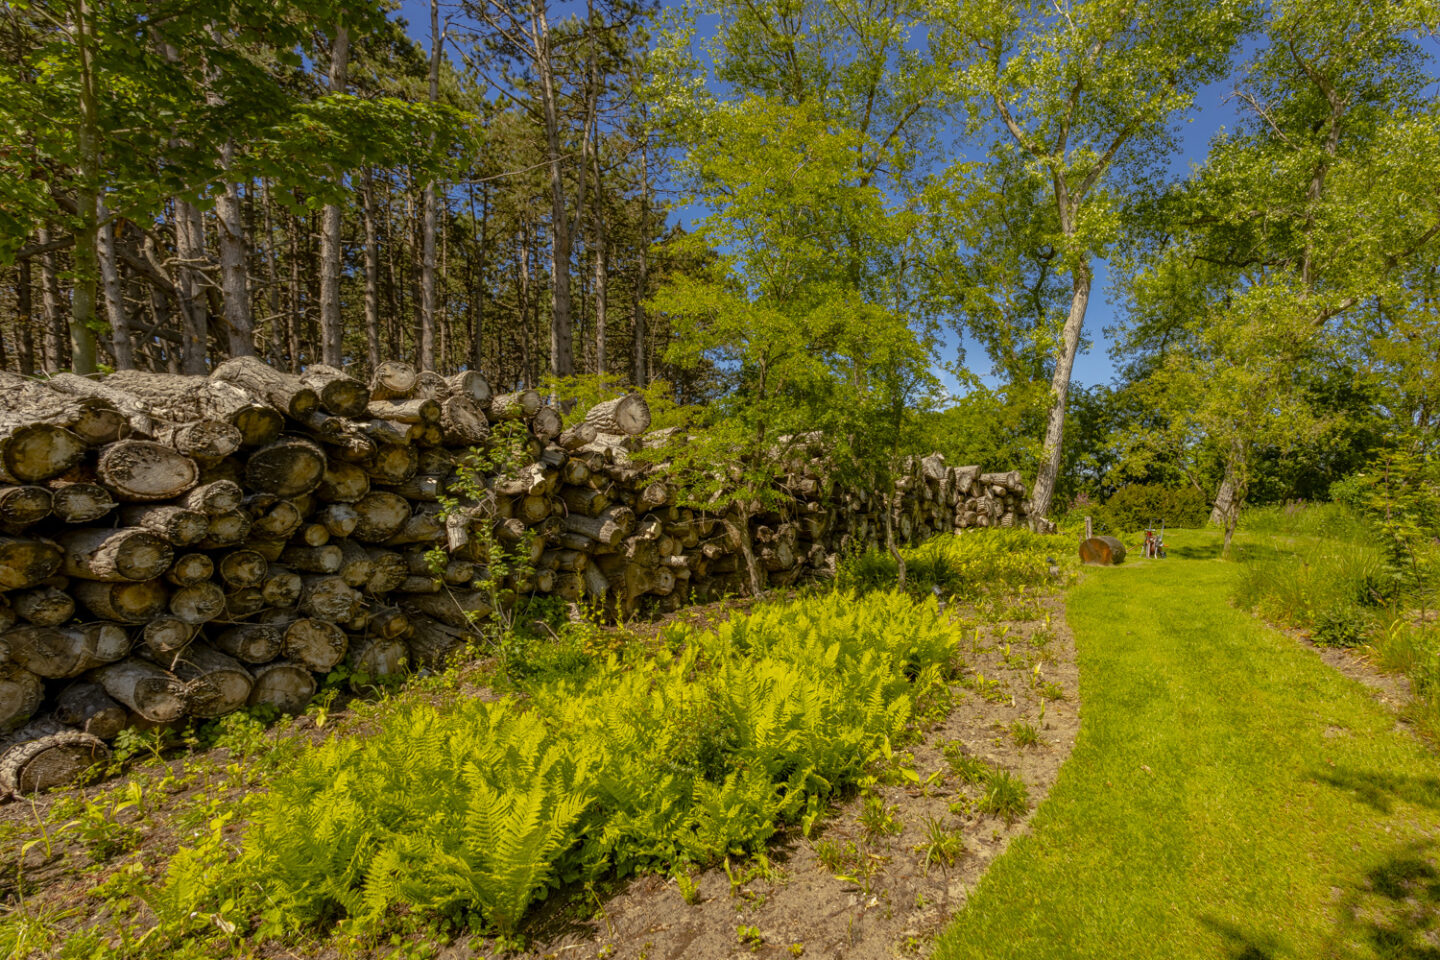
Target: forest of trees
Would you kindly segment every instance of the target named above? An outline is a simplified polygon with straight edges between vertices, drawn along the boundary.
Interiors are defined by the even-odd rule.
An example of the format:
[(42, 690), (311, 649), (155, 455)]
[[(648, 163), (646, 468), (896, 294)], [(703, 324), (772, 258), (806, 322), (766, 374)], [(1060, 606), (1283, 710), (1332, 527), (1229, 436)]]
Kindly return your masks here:
[[(704, 0), (684, 6), (630, 0), (431, 0), (428, 23), (406, 23), (387, 1), (44, 0), (4, 5), (0, 18), (0, 367), (26, 374), (136, 368), (202, 374), (227, 357), (252, 354), (291, 371), (319, 361), (364, 373), (386, 358), (446, 373), (479, 368), (499, 389), (595, 374), (643, 388), (657, 379), (754, 446), (815, 427), (846, 437), (859, 465), (923, 449), (1026, 471), (1037, 516), (1136, 481), (1198, 487), (1231, 524), (1242, 502), (1317, 496), (1388, 449), (1431, 450), (1440, 409), (1440, 196), (1434, 0), (1089, 0), (1067, 3), (978, 0)], [(1075, 356), (1098, 332), (1089, 309), (1102, 260), (1118, 307), (1114, 384), (1071, 389)], [(1200, 164), (1175, 177), (1178, 132), (1201, 98), (1236, 109)], [(958, 335), (984, 356), (944, 355)], [(957, 398), (942, 389), (942, 369), (963, 386)]]

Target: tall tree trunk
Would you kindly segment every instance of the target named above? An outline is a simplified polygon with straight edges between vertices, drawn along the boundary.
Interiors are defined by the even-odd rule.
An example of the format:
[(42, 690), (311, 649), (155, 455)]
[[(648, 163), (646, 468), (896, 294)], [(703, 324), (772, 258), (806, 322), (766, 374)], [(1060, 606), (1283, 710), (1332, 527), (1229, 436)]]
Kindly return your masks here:
[(190, 202), (177, 199), (174, 204), (175, 214), (176, 250), (180, 263), (175, 271), (176, 284), (182, 328), (181, 367), (184, 374), (207, 374), (208, 315), (203, 286), (205, 281), (199, 266), (207, 261), (203, 219), (200, 209)]
[[(42, 306), (45, 320), (43, 342), (43, 366), (47, 372), (58, 372), (66, 367), (64, 349), (66, 337), (66, 324), (63, 315), (54, 252), (48, 251), (40, 256)], [(40, 245), (49, 244), (51, 237), (48, 227), (41, 227), (37, 233)]]
[(373, 372), (381, 361), (379, 317), (379, 252), (375, 216), (373, 170), (367, 165), (362, 174), (362, 198), (365, 238), (365, 271), (364, 302), (368, 369)]
[[(550, 251), (552, 292), (552, 313), (550, 325), (550, 367), (556, 377), (566, 377), (574, 374), (573, 333), (570, 264), (573, 243), (566, 209), (558, 97), (550, 46), (550, 30), (543, 0), (531, 0), (531, 36), (540, 88), (546, 140), (552, 223), (552, 242)], [(585, 165), (580, 166), (582, 195)]]
[(1072, 283), (1072, 303), (1063, 329), (1061, 353), (1057, 360), (1052, 380), (1051, 401), (1041, 459), (1031, 497), (1032, 505), (1031, 516), (1037, 520), (1049, 514), (1061, 463), (1068, 392), (1093, 281), (1093, 273), (1088, 264), (1077, 268)]
[[(322, 363), (338, 368), (343, 366), (343, 322), (341, 314), (340, 287), (342, 248), (342, 210), (338, 204), (326, 204), (323, 210), (321, 235), (320, 268), (320, 334)], [(332, 41), (328, 73), (328, 89), (331, 94), (342, 94), (346, 91), (349, 50), (349, 28), (342, 22), (337, 25)]]
[[(437, 210), (435, 183), (429, 179), (424, 187), (422, 222), (422, 265), (420, 283), (421, 307), (420, 339), (418, 353), (420, 370), (433, 370), (435, 365), (435, 239)], [(439, 0), (431, 0), (430, 7), (432, 45), (429, 72), (429, 98), (432, 103), (438, 101), (438, 80), (442, 41), (439, 26)]]
[(641, 188), (637, 276), (635, 288), (632, 316), (632, 331), (633, 377), (635, 386), (642, 389), (648, 385), (648, 370), (646, 362), (646, 318), (644, 302), (647, 294), (648, 275), (648, 251), (650, 239), (649, 217), (650, 187), (648, 168), (648, 142), (641, 144)]
[(79, 170), (76, 180), (76, 196), (79, 224), (75, 232), (74, 269), (70, 322), (71, 368), (75, 373), (90, 374), (97, 370), (96, 345), (97, 234), (100, 169), (97, 81), (93, 64), (93, 46), (95, 41), (94, 14), (89, 0), (75, 0), (74, 9), (75, 42), (80, 70), (80, 123), (78, 133)]
[[(472, 329), (472, 368), (478, 371), (484, 369), (484, 348), (483, 344), (486, 266), (488, 262), (488, 221), (490, 210), (488, 198), (488, 183), (482, 186), (480, 225), (475, 281), (473, 286)], [(473, 182), (470, 186), (471, 220), (475, 223), (474, 208), (474, 187)]]
[(594, 153), (594, 198), (592, 211), (594, 260), (595, 372), (603, 376), (607, 371), (606, 344), (608, 255), (606, 229), (603, 211), (603, 198), (598, 149)]
[[(254, 331), (248, 282), (247, 248), (241, 199), (237, 183), (226, 179), (223, 192), (216, 200), (216, 216), (218, 228), (218, 244), (223, 300), (223, 316), (227, 326), (228, 347), (231, 356), (254, 356)], [(222, 166), (228, 171), (233, 161), (235, 150), (234, 140), (227, 140), (221, 147)]]
[(266, 243), (265, 272), (266, 276), (270, 330), (270, 351), (277, 363), (284, 354), (285, 341), (283, 336), (281, 288), (278, 278), (280, 249), (273, 220), (271, 190), (269, 180), (264, 178), (261, 182), (261, 200), (263, 211), (263, 227)]
[(111, 330), (112, 351), (114, 355), (116, 370), (135, 370), (135, 363), (131, 329), (125, 305), (123, 290), (116, 260), (115, 237), (115, 225), (108, 215), (102, 198), (98, 202), (97, 212), (100, 223), (98, 239), (99, 267), (107, 314)]
[(531, 330), (530, 307), (529, 234), (522, 224), (517, 253), (517, 309), (522, 332), (520, 340), (523, 386), (528, 388), (532, 385), (530, 376), (531, 362), (530, 335)]
[(31, 264), (28, 259), (21, 259), (17, 266), (17, 290), (16, 294), (18, 331), (18, 364), (22, 375), (31, 376), (35, 373), (35, 361), (33, 332), (34, 326)]
[(289, 219), (290, 223), (290, 255), (289, 259), (290, 277), (289, 292), (290, 308), (287, 313), (287, 344), (288, 364), (291, 372), (299, 372), (300, 367), (304, 318), (303, 313), (304, 288), (302, 284), (301, 253), (301, 219), (296, 215), (292, 214)]

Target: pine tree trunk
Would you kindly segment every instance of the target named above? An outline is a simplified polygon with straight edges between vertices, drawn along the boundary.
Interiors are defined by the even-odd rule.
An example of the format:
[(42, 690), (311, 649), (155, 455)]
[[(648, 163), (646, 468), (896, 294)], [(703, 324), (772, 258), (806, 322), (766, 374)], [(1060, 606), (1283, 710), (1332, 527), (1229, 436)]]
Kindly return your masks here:
[[(328, 204), (323, 208), (320, 259), (321, 354), (323, 364), (340, 369), (344, 364), (343, 341), (343, 323), (340, 300), (340, 283), (342, 252), (342, 208), (337, 204)], [(331, 43), (328, 74), (328, 89), (331, 94), (342, 94), (346, 91), (349, 53), (349, 29), (342, 21), (336, 28)]]

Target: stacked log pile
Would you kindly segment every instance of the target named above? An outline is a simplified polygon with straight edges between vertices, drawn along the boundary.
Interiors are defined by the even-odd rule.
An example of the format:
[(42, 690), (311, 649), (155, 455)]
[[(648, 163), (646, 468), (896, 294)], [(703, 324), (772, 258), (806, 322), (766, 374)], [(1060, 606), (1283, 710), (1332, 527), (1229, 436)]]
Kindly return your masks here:
[[(943, 531), (1024, 525), (1027, 513), (1020, 476), (947, 466), (939, 455), (907, 462), (892, 497), (833, 487), (818, 438), (802, 438), (776, 481), (779, 506), (735, 505), (714, 513), (682, 507), (663, 460), (635, 455), (687, 439), (675, 430), (652, 431), (644, 398), (632, 395), (601, 403), (570, 429), (534, 390), (499, 394), (474, 371), (445, 378), (398, 363), (382, 364), (368, 384), (323, 365), (292, 376), (247, 357), (222, 362), (209, 377), (122, 371), (99, 381), (63, 373), (43, 382), (0, 373), (9, 400), (0, 421), (0, 796), (60, 784), (109, 754), (106, 743), (127, 726), (162, 727), (264, 704), (289, 713), (303, 710), (323, 674), (345, 664), (357, 676), (376, 678), (438, 665), (465, 642), (497, 593), (473, 589), (498, 547), (524, 556), (497, 596), (546, 593), (620, 617), (659, 611), (834, 571), (838, 554), (882, 543), (888, 501), (897, 538), (909, 543)], [(478, 479), (460, 467), (472, 450), (491, 448), (504, 423), (524, 462)]]

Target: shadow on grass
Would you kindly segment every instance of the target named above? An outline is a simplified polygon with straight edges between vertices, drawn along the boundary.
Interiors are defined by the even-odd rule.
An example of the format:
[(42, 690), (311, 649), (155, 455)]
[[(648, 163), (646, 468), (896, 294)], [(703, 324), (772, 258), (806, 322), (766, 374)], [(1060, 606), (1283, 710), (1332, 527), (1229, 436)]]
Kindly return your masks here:
[(1226, 957), (1230, 960), (1272, 960), (1276, 953), (1276, 946), (1270, 937), (1258, 938), (1247, 934), (1234, 925), (1209, 915), (1202, 915), (1200, 919), (1202, 924), (1222, 938), (1226, 944)]
[[(1400, 847), (1350, 883), (1347, 889), (1335, 889), (1339, 908), (1337, 922), (1321, 956), (1352, 956), (1357, 946), (1370, 948), (1363, 953), (1387, 960), (1440, 960), (1437, 935), (1440, 931), (1440, 870), (1432, 854), (1433, 842), (1423, 841)], [(1247, 932), (1240, 927), (1210, 915), (1201, 915), (1200, 922), (1224, 941), (1227, 960), (1271, 960), (1281, 952), (1281, 945), (1273, 935)]]
[(1397, 800), (1434, 810), (1440, 810), (1440, 777), (1417, 777), (1377, 771), (1345, 768), (1312, 771), (1309, 776), (1317, 782), (1326, 784), (1340, 790), (1354, 793), (1359, 800), (1379, 813), (1386, 815), (1392, 814)]
[(1421, 841), (1397, 849), (1366, 873), (1352, 890), (1346, 892), (1334, 941), (1338, 944), (1357, 941), (1369, 944), (1376, 956), (1394, 960), (1440, 960), (1440, 947), (1436, 947), (1436, 935), (1440, 928), (1440, 871), (1432, 854), (1433, 842)]
[(1222, 544), (1218, 541), (1211, 543), (1205, 543), (1189, 545), (1166, 545), (1167, 556), (1187, 560), (1209, 560), (1218, 559), (1221, 555)]

